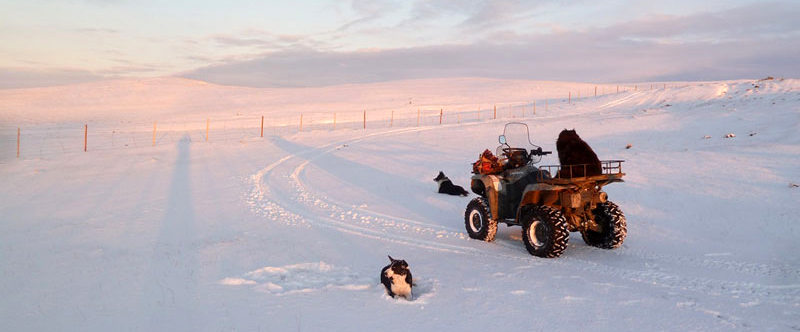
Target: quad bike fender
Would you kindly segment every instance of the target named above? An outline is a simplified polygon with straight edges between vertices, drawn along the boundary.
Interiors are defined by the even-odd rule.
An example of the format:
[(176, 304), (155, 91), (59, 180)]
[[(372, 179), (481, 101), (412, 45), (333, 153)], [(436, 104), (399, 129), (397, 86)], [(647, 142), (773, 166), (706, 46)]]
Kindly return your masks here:
[(499, 205), (499, 193), (502, 189), (502, 182), (498, 176), (494, 175), (481, 175), (479, 176), (473, 176), (471, 183), (471, 188), (474, 193), (486, 197), (489, 202), (489, 206), (492, 214), (496, 218), (500, 216)]
[(471, 180), (471, 189), (476, 195), (484, 196), (488, 188), (495, 188), (496, 192), (501, 190), (501, 182), (499, 177), (495, 175), (474, 175)]
[(499, 193), (502, 189), (502, 183), (498, 177), (494, 175), (489, 175), (484, 177), (484, 181), (489, 183), (485, 184), (487, 189), (489, 188), (486, 192), (492, 214), (496, 218), (500, 218), (499, 203)]

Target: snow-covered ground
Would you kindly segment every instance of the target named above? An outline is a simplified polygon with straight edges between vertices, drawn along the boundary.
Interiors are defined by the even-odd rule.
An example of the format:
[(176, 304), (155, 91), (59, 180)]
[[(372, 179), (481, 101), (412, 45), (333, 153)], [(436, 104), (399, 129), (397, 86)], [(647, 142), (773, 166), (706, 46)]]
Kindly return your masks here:
[[(0, 90), (0, 322), (7, 331), (54, 330), (108, 331), (284, 330), (432, 330), (800, 330), (800, 120), (800, 81), (794, 79), (624, 85), (618, 94), (615, 85), (602, 85), (594, 98), (593, 84), (469, 79), (407, 81), (307, 89), (258, 89), (226, 87), (179, 79), (104, 82), (40, 89)], [(528, 122), (534, 142), (552, 151), (559, 130), (573, 127), (603, 159), (625, 159), (626, 182), (604, 188), (628, 217), (628, 236), (622, 248), (608, 251), (587, 246), (574, 233), (562, 258), (544, 259), (528, 255), (518, 227), (501, 226), (494, 244), (470, 240), (464, 230), (463, 211), (470, 198), (439, 195), (432, 179), (440, 169), (459, 185), (468, 187), (470, 164), (484, 148), (494, 148), (505, 121)], [(379, 270), (388, 263), (387, 254), (408, 261), (416, 281), (413, 302), (388, 298), (379, 283)], [(268, 129), (262, 139), (253, 120), (264, 114), (272, 126), (291, 122), (291, 128)], [(299, 114), (316, 114), (302, 132), (293, 124)], [(232, 124), (217, 125), (206, 143), (204, 129), (208, 118)], [(22, 158), (15, 158), (17, 126), (23, 129)], [(165, 127), (154, 146), (149, 142), (154, 121)], [(343, 124), (334, 131), (324, 118), (337, 111)], [(83, 123), (91, 125), (89, 152), (83, 152)], [(377, 115), (361, 130), (362, 109)], [(438, 125), (438, 110), (452, 111), (442, 125)], [(416, 110), (430, 111), (417, 127)], [(397, 122), (387, 125), (386, 116), (396, 109)], [(498, 104), (498, 120), (490, 120), (494, 104)], [(248, 119), (248, 125), (234, 123), (237, 115)], [(542, 164), (558, 163), (551, 154)]]

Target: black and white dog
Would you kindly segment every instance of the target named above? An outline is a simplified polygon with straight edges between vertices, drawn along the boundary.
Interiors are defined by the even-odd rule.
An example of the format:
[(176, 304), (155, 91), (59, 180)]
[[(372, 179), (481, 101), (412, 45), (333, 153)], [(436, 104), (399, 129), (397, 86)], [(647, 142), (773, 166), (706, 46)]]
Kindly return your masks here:
[(454, 185), (448, 177), (446, 177), (444, 173), (440, 171), (436, 178), (433, 179), (433, 181), (437, 182), (439, 185), (438, 193), (441, 193), (453, 195), (467, 196), (468, 192), (462, 187), (457, 185)]
[(396, 260), (389, 256), (388, 255), (391, 263), (383, 268), (381, 271), (381, 283), (384, 285), (389, 296), (393, 297), (400, 296), (408, 300), (412, 300), (412, 289), (413, 283), (412, 276), (406, 261), (402, 260)]

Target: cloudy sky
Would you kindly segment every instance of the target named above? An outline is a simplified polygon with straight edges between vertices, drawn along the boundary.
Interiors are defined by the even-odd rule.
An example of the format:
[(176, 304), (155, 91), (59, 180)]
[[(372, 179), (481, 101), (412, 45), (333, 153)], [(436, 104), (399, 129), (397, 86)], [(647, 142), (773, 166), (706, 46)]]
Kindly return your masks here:
[(91, 0), (0, 0), (0, 88), (53, 85), (121, 77), (179, 76), (226, 84), (263, 87), (282, 86), (309, 86), (419, 78), (465, 76), (598, 82), (624, 82), (658, 80), (704, 80), (758, 78), (768, 75), (800, 78), (800, 1), (707, 0), (633, 1), (575, 1), (405, 0), (347, 1), (303, 0), (287, 1)]

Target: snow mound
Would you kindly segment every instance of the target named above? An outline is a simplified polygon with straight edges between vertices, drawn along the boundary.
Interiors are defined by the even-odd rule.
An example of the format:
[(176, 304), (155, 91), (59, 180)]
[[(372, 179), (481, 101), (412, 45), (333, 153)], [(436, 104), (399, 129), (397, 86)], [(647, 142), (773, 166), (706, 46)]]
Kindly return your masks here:
[(284, 295), (300, 293), (309, 293), (322, 290), (333, 289), (351, 290), (355, 291), (369, 289), (371, 281), (351, 272), (346, 268), (333, 266), (324, 262), (317, 262), (313, 263), (302, 263), (277, 267), (267, 266), (246, 273), (241, 277), (228, 277), (219, 281), (220, 284), (228, 286), (252, 286), (255, 291), (279, 295)]

